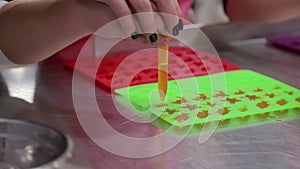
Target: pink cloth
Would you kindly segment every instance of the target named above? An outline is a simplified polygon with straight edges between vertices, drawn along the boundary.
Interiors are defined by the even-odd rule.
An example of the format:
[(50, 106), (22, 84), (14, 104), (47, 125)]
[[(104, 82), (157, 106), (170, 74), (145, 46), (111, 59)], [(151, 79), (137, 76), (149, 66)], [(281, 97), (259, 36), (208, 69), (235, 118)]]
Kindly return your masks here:
[(193, 0), (178, 0), (178, 2), (180, 6), (182, 13), (182, 17), (185, 18), (186, 18), (191, 7), (193, 2)]

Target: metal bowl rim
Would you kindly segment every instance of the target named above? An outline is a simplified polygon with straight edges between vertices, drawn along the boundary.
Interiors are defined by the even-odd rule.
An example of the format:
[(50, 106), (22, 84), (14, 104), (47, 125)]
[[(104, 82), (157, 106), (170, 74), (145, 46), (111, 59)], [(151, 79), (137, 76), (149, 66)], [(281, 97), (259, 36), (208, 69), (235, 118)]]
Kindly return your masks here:
[(0, 123), (5, 122), (20, 124), (26, 124), (33, 125), (46, 128), (52, 130), (56, 132), (63, 137), (64, 137), (67, 142), (67, 146), (64, 151), (60, 154), (59, 153), (58, 157), (40, 166), (31, 168), (32, 169), (55, 169), (59, 167), (65, 163), (67, 159), (71, 158), (72, 157), (72, 153), (74, 146), (74, 144), (70, 136), (60, 131), (59, 130), (44, 124), (39, 123), (34, 121), (19, 119), (14, 119), (0, 118)]

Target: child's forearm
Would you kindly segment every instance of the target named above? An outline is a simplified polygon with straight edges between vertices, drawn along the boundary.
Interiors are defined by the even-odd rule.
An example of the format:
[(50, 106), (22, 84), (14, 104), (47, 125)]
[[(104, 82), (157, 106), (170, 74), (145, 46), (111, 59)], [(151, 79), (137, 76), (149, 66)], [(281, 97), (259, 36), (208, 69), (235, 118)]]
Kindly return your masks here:
[[(7, 56), (10, 60), (16, 63), (23, 64), (33, 63), (41, 60), (51, 55), (80, 38), (91, 33), (101, 26), (113, 19), (111, 17), (109, 9), (105, 6), (93, 1), (87, 0), (83, 1), (83, 4), (77, 2), (81, 0), (48, 0), (44, 1), (38, 0), (26, 0), (22, 1), (15, 1), (4, 6), (1, 11), (0, 16), (0, 45), (1, 49)], [(93, 6), (92, 9), (88, 7)]]

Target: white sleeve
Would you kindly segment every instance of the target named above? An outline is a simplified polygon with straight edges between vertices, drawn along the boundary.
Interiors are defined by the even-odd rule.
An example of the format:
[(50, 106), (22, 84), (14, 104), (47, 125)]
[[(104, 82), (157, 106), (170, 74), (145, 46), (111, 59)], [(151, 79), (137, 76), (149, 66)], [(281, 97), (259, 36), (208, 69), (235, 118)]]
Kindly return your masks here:
[[(0, 64), (11, 65), (16, 65), (14, 63), (9, 60), (1, 50), (0, 48)], [(0, 12), (2, 7), (3, 6), (8, 2), (1, 0), (0, 1)]]
[(2, 0), (0, 0), (0, 9), (1, 11), (1, 7), (6, 3), (8, 3), (6, 1)]
[(228, 22), (229, 20), (226, 14), (225, 15), (223, 0), (193, 0), (195, 1), (194, 6), (194, 14), (198, 23), (209, 24), (221, 23)]

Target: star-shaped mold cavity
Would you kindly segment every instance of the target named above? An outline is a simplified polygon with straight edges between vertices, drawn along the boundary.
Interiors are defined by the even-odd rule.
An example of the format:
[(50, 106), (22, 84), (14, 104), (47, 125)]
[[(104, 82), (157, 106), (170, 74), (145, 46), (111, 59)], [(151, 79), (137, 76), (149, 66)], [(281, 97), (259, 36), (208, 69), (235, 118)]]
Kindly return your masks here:
[(266, 108), (270, 105), (265, 101), (263, 101), (259, 103), (258, 102), (257, 107), (258, 107), (262, 109)]
[(285, 91), (285, 93), (287, 93), (289, 95), (293, 95), (295, 93), (292, 91)]
[(236, 104), (234, 103), (238, 102), (242, 101), (235, 98), (227, 98), (226, 100), (231, 104)]
[(207, 99), (207, 96), (203, 94), (199, 94), (196, 98), (192, 99), (198, 101), (202, 101)]
[(205, 110), (201, 112), (198, 112), (197, 117), (201, 118), (202, 119), (208, 117), (208, 112), (209, 111)]
[(255, 95), (246, 95), (245, 97), (249, 99), (251, 101), (253, 101), (259, 98), (260, 97), (258, 97)]
[(283, 106), (287, 104), (287, 101), (284, 99), (282, 99), (276, 102), (278, 105)]
[(264, 90), (262, 88), (256, 87), (258, 88), (254, 89), (254, 92), (262, 92)]
[(168, 109), (167, 107), (166, 112), (171, 115), (175, 113), (177, 111), (174, 109)]
[(216, 105), (216, 103), (207, 102), (207, 105), (211, 107), (215, 107)]
[(225, 107), (222, 109), (220, 109), (216, 112), (219, 113), (221, 115), (225, 115), (229, 113), (231, 111), (227, 108), (229, 107)]
[(282, 88), (279, 86), (275, 86), (274, 85), (273, 89), (277, 90)]
[(237, 91), (233, 94), (240, 95), (244, 94), (246, 93), (242, 90), (239, 90)]
[(238, 110), (241, 112), (244, 112), (248, 110), (248, 107), (245, 105), (241, 106)]
[(167, 106), (167, 104), (165, 103), (161, 103), (157, 105), (154, 106), (158, 108), (159, 108)]
[(192, 104), (188, 104), (185, 106), (181, 108), (186, 108), (190, 110), (191, 111), (192, 111), (198, 108), (198, 106)]
[(268, 96), (270, 98), (274, 98), (275, 96), (275, 94), (273, 93), (266, 93), (265, 96)]
[(189, 119), (189, 118), (188, 114), (184, 113), (182, 114), (177, 116), (175, 119), (176, 120), (179, 122), (183, 122)]
[(226, 93), (222, 92), (224, 91), (219, 91), (218, 93), (213, 96), (214, 97), (223, 98), (221, 97), (226, 97), (227, 96)]
[(178, 97), (176, 98), (180, 98), (174, 102), (172, 103), (177, 104), (181, 104), (186, 103), (189, 101), (183, 97)]

